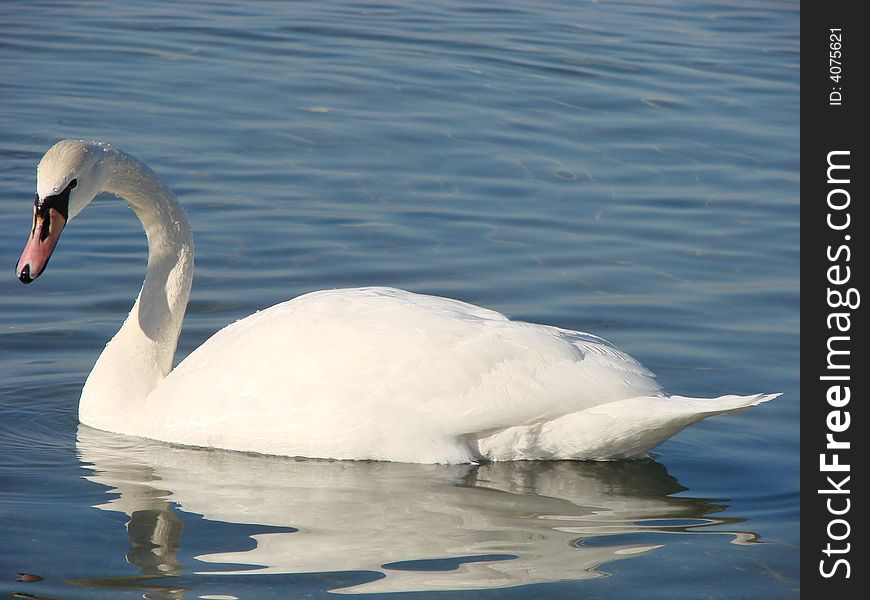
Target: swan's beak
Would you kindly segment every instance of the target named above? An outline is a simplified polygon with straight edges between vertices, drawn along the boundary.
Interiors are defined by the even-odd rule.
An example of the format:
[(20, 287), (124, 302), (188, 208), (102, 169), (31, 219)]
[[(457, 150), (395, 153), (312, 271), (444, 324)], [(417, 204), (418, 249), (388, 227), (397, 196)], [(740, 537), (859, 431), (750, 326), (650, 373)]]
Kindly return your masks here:
[(22, 283), (29, 283), (39, 276), (45, 268), (50, 258), (55, 246), (66, 223), (66, 219), (56, 210), (52, 207), (40, 212), (34, 206), (34, 219), (32, 231), (16, 267), (16, 274)]

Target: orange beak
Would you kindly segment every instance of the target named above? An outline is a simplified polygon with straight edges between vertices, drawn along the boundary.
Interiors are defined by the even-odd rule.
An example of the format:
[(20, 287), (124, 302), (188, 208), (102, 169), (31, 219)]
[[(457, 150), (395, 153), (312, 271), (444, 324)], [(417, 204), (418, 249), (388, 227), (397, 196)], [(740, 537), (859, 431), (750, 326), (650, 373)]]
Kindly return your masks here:
[(16, 267), (16, 274), (21, 282), (26, 284), (31, 282), (40, 275), (45, 268), (58, 241), (61, 233), (66, 223), (66, 218), (53, 208), (42, 211), (38, 211), (34, 206), (34, 218), (31, 233)]

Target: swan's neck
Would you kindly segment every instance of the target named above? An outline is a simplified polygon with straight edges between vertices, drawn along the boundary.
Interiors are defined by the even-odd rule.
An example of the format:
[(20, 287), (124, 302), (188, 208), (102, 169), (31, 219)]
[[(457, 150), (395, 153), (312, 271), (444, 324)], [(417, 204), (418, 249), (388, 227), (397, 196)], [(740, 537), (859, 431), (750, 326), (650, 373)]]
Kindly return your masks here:
[(121, 328), (102, 352), (84, 386), (79, 409), (80, 420), (90, 426), (122, 433), (134, 433), (137, 412), (142, 409), (148, 395), (170, 372), (192, 282), (194, 250), (191, 231), (182, 208), (173, 194), (145, 165), (120, 152), (110, 152), (103, 167), (109, 174), (103, 188), (127, 201), (143, 225), (148, 243), (147, 273), (141, 290), (130, 313)]

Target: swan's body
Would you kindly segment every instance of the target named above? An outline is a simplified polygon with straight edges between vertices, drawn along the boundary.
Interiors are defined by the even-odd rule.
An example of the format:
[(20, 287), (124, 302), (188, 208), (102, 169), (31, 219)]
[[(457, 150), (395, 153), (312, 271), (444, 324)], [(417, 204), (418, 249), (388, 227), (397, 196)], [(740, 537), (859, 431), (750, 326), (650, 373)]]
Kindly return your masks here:
[(105, 144), (66, 140), (52, 147), (39, 164), (34, 227), (16, 272), (27, 283), (41, 273), (64, 225), (102, 190), (125, 198), (144, 226), (149, 242), (148, 274), (130, 315), (100, 356), (83, 389), (79, 411), (81, 422), (99, 429), (182, 444), (292, 456), (450, 463), (479, 460), (552, 459), (609, 459), (638, 456), (700, 418), (757, 405), (774, 395), (726, 396), (714, 399), (695, 399), (664, 395), (650, 372), (626, 354), (596, 336), (547, 326), (511, 321), (499, 313), (457, 301), (387, 288), (344, 289), (310, 293), (252, 315), (219, 331), (172, 370), (172, 360), (190, 290), (193, 268), (193, 241), (186, 217), (174, 196), (145, 165)]

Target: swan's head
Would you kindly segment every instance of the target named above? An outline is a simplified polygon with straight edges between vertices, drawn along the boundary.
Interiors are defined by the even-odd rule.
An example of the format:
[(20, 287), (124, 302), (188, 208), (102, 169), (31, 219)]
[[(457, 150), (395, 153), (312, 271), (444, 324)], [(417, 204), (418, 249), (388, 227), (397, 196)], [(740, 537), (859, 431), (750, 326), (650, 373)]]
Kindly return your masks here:
[(106, 154), (113, 151), (110, 147), (92, 142), (65, 140), (54, 145), (42, 158), (37, 169), (37, 192), (33, 210), (33, 225), (27, 242), (16, 267), (16, 276), (24, 283), (29, 283), (39, 276), (45, 268), (67, 222), (75, 216), (102, 190), (106, 175), (103, 166)]

